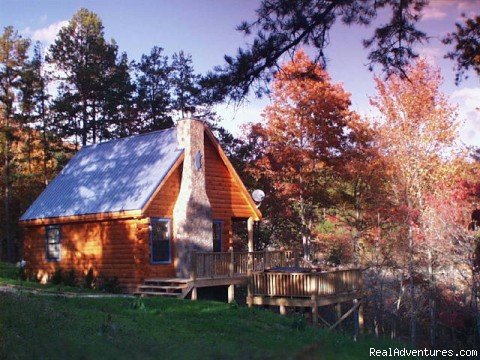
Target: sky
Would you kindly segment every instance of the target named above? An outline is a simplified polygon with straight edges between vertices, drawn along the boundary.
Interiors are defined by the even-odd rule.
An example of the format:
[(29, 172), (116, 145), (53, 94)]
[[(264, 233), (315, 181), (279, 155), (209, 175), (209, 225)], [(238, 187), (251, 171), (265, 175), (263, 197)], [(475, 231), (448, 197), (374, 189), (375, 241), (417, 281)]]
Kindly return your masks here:
[[(126, 51), (130, 59), (137, 60), (145, 53), (149, 53), (153, 46), (160, 46), (170, 55), (181, 50), (192, 54), (195, 70), (199, 73), (204, 73), (223, 63), (224, 54), (234, 55), (238, 48), (252, 40), (234, 29), (243, 21), (255, 20), (255, 10), (259, 4), (260, 0), (104, 0), (100, 1), (38, 0), (0, 0), (0, 26), (12, 25), (23, 35), (42, 42), (47, 46), (52, 43), (58, 31), (78, 9), (84, 7), (98, 14), (103, 21), (106, 37), (115, 39), (121, 51)], [(461, 21), (461, 13), (472, 16), (480, 13), (480, 0), (432, 0), (418, 27), (430, 36), (430, 41), (418, 47), (417, 51), (440, 69), (444, 78), (442, 90), (458, 108), (459, 119), (463, 124), (460, 131), (461, 139), (468, 145), (480, 146), (480, 111), (474, 109), (480, 106), (480, 78), (473, 73), (457, 87), (454, 83), (453, 62), (442, 58), (448, 49), (439, 40), (454, 28), (455, 22)], [(375, 95), (374, 74), (380, 75), (380, 69), (370, 73), (367, 64), (367, 52), (362, 46), (362, 40), (372, 35), (373, 27), (366, 28), (359, 26), (347, 27), (339, 23), (334, 26), (330, 34), (330, 45), (325, 49), (328, 59), (327, 70), (335, 83), (341, 83), (351, 95), (352, 109), (365, 116), (376, 116), (369, 103), (369, 97)], [(269, 98), (257, 99), (252, 96), (242, 105), (222, 104), (217, 106), (217, 112), (223, 119), (221, 124), (237, 136), (241, 134), (240, 126), (244, 123), (261, 121), (261, 112), (269, 102)], [(374, 24), (384, 24), (388, 19), (389, 13), (380, 13)], [(307, 53), (314, 53), (307, 48)]]

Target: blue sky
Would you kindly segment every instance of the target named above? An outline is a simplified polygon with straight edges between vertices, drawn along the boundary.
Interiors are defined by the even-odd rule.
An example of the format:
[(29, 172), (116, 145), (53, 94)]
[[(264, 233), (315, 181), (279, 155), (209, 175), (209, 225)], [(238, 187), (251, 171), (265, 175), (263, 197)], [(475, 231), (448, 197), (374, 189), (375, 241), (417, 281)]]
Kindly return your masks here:
[[(253, 20), (259, 0), (166, 0), (70, 1), (36, 0), (26, 1), (0, 0), (0, 26), (12, 25), (23, 34), (48, 44), (52, 42), (58, 30), (79, 8), (84, 7), (97, 13), (103, 21), (107, 38), (115, 38), (121, 51), (126, 51), (131, 59), (138, 59), (155, 45), (163, 47), (168, 55), (181, 50), (192, 54), (196, 71), (203, 73), (222, 63), (224, 54), (234, 54), (238, 48), (250, 40), (234, 29), (243, 20)], [(430, 42), (418, 48), (419, 53), (441, 68), (445, 81), (442, 89), (458, 107), (459, 116), (465, 123), (461, 131), (462, 139), (468, 144), (480, 145), (480, 112), (474, 109), (480, 105), (480, 80), (472, 73), (470, 79), (458, 86), (454, 85), (453, 63), (441, 58), (446, 51), (439, 39), (454, 28), (454, 23), (459, 20), (462, 13), (469, 15), (480, 14), (480, 0), (451, 1), (447, 0), (431, 0), (431, 3), (419, 26), (431, 36)], [(331, 33), (329, 47), (325, 50), (329, 59), (328, 70), (334, 82), (342, 82), (346, 90), (352, 94), (352, 108), (365, 116), (374, 115), (369, 105), (368, 97), (375, 94), (373, 79), (374, 74), (367, 69), (367, 52), (362, 48), (361, 41), (371, 35), (373, 28), (347, 27), (337, 23)], [(226, 104), (218, 106), (217, 110), (224, 119), (222, 124), (236, 135), (240, 134), (239, 127), (242, 123), (260, 120), (261, 111), (268, 103), (268, 99), (258, 100), (252, 97), (248, 102), (238, 107)], [(386, 22), (388, 14), (381, 14), (376, 22), (380, 24)]]

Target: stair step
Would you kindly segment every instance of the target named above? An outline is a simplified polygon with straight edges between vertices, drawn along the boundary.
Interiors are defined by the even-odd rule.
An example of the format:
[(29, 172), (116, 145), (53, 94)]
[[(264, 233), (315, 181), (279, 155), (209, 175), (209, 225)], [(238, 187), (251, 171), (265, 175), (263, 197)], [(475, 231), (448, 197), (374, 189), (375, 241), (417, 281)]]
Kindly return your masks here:
[(154, 285), (152, 285), (148, 284), (147, 284), (140, 285), (140, 288), (147, 288), (156, 289), (175, 290), (181, 290), (187, 287), (187, 285), (175, 286)]
[(191, 281), (191, 279), (185, 278), (147, 278), (149, 279), (145, 279), (144, 282), (156, 282), (175, 283), (187, 283)]
[(172, 282), (154, 281), (143, 281), (145, 282), (141, 285), (163, 286), (168, 287), (168, 286), (175, 287), (184, 287), (188, 286), (188, 283), (176, 283)]
[(150, 292), (165, 293), (169, 293), (180, 294), (182, 293), (182, 289), (168, 289), (168, 290), (160, 288), (152, 288), (147, 286), (143, 286), (138, 289), (141, 292)]
[(157, 296), (174, 297), (178, 297), (182, 294), (180, 293), (171, 293), (153, 292), (141, 292), (140, 295), (145, 296)]

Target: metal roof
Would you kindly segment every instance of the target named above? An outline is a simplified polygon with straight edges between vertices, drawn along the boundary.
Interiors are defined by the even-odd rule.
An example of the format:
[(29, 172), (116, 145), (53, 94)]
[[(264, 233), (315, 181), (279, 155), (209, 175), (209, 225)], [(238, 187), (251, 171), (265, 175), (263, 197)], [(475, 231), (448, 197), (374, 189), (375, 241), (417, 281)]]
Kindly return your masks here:
[(171, 168), (183, 152), (178, 146), (175, 128), (138, 135), (84, 147), (74, 156), (60, 173), (46, 188), (22, 216), (20, 220), (28, 220), (67, 216), (92, 214), (142, 209)]

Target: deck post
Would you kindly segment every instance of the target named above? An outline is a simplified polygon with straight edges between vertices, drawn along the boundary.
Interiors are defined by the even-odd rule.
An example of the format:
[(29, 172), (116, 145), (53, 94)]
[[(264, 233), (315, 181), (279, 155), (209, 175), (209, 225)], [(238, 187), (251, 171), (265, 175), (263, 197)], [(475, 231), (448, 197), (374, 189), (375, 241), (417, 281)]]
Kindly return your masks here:
[(192, 301), (196, 301), (198, 299), (197, 288), (194, 286), (192, 289), (191, 295), (191, 299)]
[(234, 256), (233, 247), (230, 247), (229, 251), (230, 253), (230, 257), (229, 272), (229, 276), (232, 277), (234, 276)]
[(284, 305), (280, 305), (279, 307), (279, 311), (281, 315), (286, 315), (286, 306)]
[(197, 259), (197, 254), (196, 252), (192, 252), (191, 259), (191, 278), (194, 282), (196, 280), (197, 276), (197, 265), (196, 267)]
[(364, 333), (364, 319), (363, 306), (363, 302), (361, 298), (360, 300), (360, 304), (358, 310), (358, 321), (360, 335)]
[(312, 322), (315, 326), (316, 325), (318, 324), (318, 305), (317, 301), (318, 295), (318, 282), (315, 277), (311, 277), (309, 281), (313, 281), (313, 284), (310, 283), (310, 289), (312, 289), (312, 293), (311, 297), (312, 303)]
[[(341, 303), (337, 303), (336, 305), (335, 303), (336, 320), (339, 321), (337, 320), (341, 319), (342, 315)], [(337, 326), (341, 329), (341, 323)]]
[(253, 252), (254, 250), (254, 219), (251, 217), (249, 217), (247, 221), (248, 239), (248, 250), (249, 252)]
[(234, 296), (235, 290), (235, 286), (234, 284), (230, 284), (228, 287), (228, 303), (232, 303), (234, 300), (235, 294)]
[(354, 299), (353, 302), (354, 306), (356, 306), (354, 313), (354, 341), (357, 341), (358, 336), (359, 332), (359, 311), (358, 309), (359, 305), (359, 301), (358, 299)]

